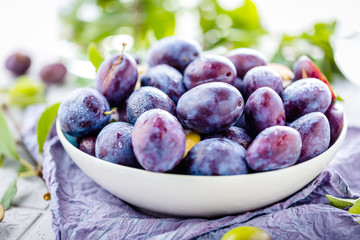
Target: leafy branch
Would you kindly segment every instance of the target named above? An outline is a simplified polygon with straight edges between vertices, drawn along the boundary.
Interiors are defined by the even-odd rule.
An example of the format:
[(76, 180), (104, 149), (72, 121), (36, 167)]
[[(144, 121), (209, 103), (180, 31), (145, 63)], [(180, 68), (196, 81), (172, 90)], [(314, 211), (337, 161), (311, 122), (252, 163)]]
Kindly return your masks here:
[[(17, 191), (17, 184), (18, 178), (33, 176), (42, 176), (41, 161), (41, 156), (44, 144), (48, 136), (56, 116), (58, 108), (60, 104), (57, 103), (45, 109), (45, 110), (40, 117), (37, 127), (37, 136), (39, 148), (39, 160), (36, 167), (34, 164), (35, 160), (29, 161), (19, 155), (17, 148), (19, 145), (26, 151), (28, 151), (22, 139), (16, 142), (8, 124), (8, 119), (13, 125), (15, 130), (20, 137), (21, 133), (21, 128), (16, 118), (13, 114), (9, 106), (25, 107), (34, 103), (43, 102), (45, 98), (44, 86), (40, 83), (34, 81), (26, 76), (20, 77), (12, 88), (2, 91), (1, 94), (5, 96), (7, 100), (0, 105), (0, 165), (4, 158), (17, 161), (22, 165), (17, 169), (18, 176), (11, 182), (1, 200), (0, 207), (0, 221), (3, 219), (5, 210), (9, 208), (14, 197)], [(29, 151), (27, 156), (31, 157)]]

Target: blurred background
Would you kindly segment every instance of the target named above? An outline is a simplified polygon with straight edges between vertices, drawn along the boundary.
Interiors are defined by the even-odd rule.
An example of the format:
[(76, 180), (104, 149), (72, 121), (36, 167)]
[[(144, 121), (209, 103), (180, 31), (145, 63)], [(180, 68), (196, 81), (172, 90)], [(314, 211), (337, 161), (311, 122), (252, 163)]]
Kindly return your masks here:
[[(127, 43), (126, 51), (139, 57), (143, 64), (147, 48), (158, 39), (174, 34), (189, 36), (199, 41), (205, 50), (219, 54), (225, 54), (228, 50), (241, 47), (250, 47), (260, 50), (273, 62), (285, 64), (291, 68), (294, 61), (301, 55), (308, 55), (317, 65), (334, 85), (341, 97), (346, 100), (349, 95), (358, 95), (359, 89), (349, 84), (348, 80), (360, 85), (360, 73), (356, 56), (360, 55), (360, 15), (356, 12), (360, 6), (358, 0), (350, 0), (343, 2), (332, 0), (303, 1), (285, 0), (156, 0), (61, 0), (14, 0), (5, 2), (0, 9), (0, 70), (1, 76), (0, 85), (1, 89), (11, 88), (14, 83), (14, 77), (4, 67), (6, 58), (13, 52), (22, 52), (31, 56), (32, 64), (28, 74), (35, 80), (42, 66), (52, 62), (61, 61), (66, 65), (68, 71), (67, 86), (83, 86), (89, 84), (95, 75), (95, 69), (88, 60), (87, 47), (93, 42), (104, 56), (121, 51), (123, 41)], [(57, 93), (49, 98), (54, 101), (62, 97), (61, 91), (68, 92), (67, 88), (57, 88)], [(346, 108), (350, 113), (355, 106), (345, 101)]]

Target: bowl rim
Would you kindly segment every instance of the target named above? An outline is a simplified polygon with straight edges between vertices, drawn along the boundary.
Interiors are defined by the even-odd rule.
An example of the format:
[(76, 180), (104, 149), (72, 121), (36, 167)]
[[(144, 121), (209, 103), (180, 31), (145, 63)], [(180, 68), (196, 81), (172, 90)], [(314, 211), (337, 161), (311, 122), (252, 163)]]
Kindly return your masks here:
[(218, 181), (219, 179), (226, 180), (224, 179), (231, 180), (241, 178), (257, 177), (261, 175), (262, 177), (266, 177), (266, 175), (280, 174), (285, 171), (290, 171), (301, 166), (311, 165), (315, 161), (320, 158), (328, 152), (335, 148), (341, 147), (337, 145), (343, 144), (341, 139), (345, 138), (348, 126), (347, 119), (345, 113), (343, 115), (343, 125), (340, 133), (336, 141), (325, 151), (319, 155), (315, 157), (304, 162), (280, 169), (262, 172), (256, 172), (248, 174), (228, 175), (218, 176), (196, 175), (187, 175), (183, 174), (169, 173), (155, 172), (122, 165), (110, 162), (97, 158), (86, 153), (82, 151), (69, 142), (61, 129), (59, 119), (56, 119), (56, 131), (60, 141), (63, 146), (64, 144), (78, 155), (83, 155), (83, 158), (86, 158), (92, 161), (96, 161), (109, 167), (116, 168), (122, 171), (135, 174), (142, 174), (143, 176), (147, 175), (153, 177), (162, 177), (171, 178), (175, 180), (178, 179), (187, 180), (208, 181)]

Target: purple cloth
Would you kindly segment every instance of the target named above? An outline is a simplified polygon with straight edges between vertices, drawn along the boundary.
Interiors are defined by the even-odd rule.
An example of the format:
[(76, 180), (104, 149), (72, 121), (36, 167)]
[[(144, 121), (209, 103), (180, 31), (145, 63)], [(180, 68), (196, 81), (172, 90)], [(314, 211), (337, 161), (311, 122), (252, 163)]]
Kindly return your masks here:
[[(136, 208), (122, 201), (99, 186), (80, 170), (65, 152), (55, 133), (45, 144), (43, 160), (43, 175), (51, 194), (50, 208), (53, 218), (52, 224), (56, 239), (219, 239), (229, 230), (238, 226), (248, 225), (260, 227), (268, 232), (273, 239), (360, 239), (360, 215), (353, 215), (346, 211), (330, 206), (324, 195), (329, 194), (344, 198), (356, 198), (360, 196), (360, 129), (350, 127), (343, 146), (331, 163), (316, 179), (294, 195), (280, 202), (268, 207), (234, 216), (227, 216), (215, 219), (193, 218), (188, 219), (155, 217), (142, 212)], [(36, 156), (37, 147), (35, 133), (36, 113), (40, 112), (39, 107), (32, 107), (27, 110), (26, 114), (27, 124), (23, 126), (23, 132), (24, 142), (32, 153)]]

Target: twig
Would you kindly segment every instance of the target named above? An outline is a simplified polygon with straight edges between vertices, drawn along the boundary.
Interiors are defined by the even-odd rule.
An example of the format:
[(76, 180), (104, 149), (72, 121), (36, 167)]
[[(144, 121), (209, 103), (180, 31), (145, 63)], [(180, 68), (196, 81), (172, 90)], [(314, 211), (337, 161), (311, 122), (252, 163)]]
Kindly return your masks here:
[(35, 172), (36, 172), (36, 171), (35, 167), (25, 160), (25, 159), (21, 157), (20, 156), (18, 160), (20, 161), (21, 165), (22, 164), (32, 171)]
[(35, 171), (26, 171), (28, 172), (23, 172), (19, 173), (19, 175), (17, 176), (22, 177), (36, 176), (39, 174)]
[(20, 136), (21, 134), (21, 128), (16, 119), (12, 113), (9, 109), (7, 105), (8, 104), (3, 104), (2, 107), (5, 113), (9, 119), (10, 119), (18, 133), (19, 133)]
[[(18, 134), (21, 138), (21, 128), (16, 119), (8, 107), (6, 103), (1, 106), (4, 111), (4, 112), (13, 124), (15, 128), (15, 129), (18, 133)], [(39, 157), (39, 161), (37, 163), (37, 169), (31, 164), (28, 161), (21, 157), (19, 157), (19, 161), (24, 165), (30, 169), (34, 172), (39, 176), (42, 176), (41, 158), (41, 154)], [(18, 141), (15, 142), (19, 144), (20, 144), (22, 148), (33, 161), (34, 162), (36, 163), (36, 160), (32, 157), (31, 153), (30, 153), (22, 140)]]
[(122, 51), (120, 55), (116, 60), (115, 63), (114, 63), (109, 71), (106, 76), (103, 83), (102, 82), (102, 87), (106, 87), (104, 88), (105, 90), (103, 91), (106, 91), (110, 85), (111, 81), (109, 80), (110, 78), (110, 76), (117, 66), (122, 62), (123, 58), (124, 51), (127, 44), (124, 42), (123, 41), (122, 46), (123, 46)]
[(39, 157), (37, 167), (37, 172), (39, 176), (42, 176), (42, 154), (39, 154)]

